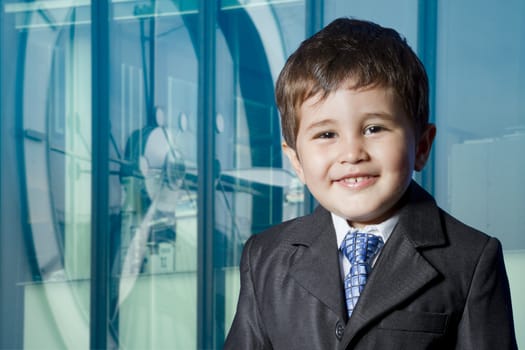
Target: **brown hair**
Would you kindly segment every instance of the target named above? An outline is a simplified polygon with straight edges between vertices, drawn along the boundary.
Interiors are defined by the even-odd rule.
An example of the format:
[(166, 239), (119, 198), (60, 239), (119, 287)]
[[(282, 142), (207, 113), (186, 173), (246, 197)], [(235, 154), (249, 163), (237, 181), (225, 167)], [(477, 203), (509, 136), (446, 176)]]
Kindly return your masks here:
[(284, 138), (289, 147), (295, 149), (296, 138), (299, 125), (299, 109), (304, 101), (320, 92), (322, 100), (351, 80), (354, 84), (349, 87), (355, 89), (376, 85), (392, 88), (400, 99), (403, 107), (413, 124), (417, 138), (428, 123), (429, 112), (428, 99), (428, 79), (423, 65), (406, 41), (394, 29), (384, 28), (371, 22), (345, 18), (341, 18), (334, 21), (310, 38), (304, 41), (288, 59), (278, 78), (276, 86), (276, 98), (281, 117), (281, 121)]

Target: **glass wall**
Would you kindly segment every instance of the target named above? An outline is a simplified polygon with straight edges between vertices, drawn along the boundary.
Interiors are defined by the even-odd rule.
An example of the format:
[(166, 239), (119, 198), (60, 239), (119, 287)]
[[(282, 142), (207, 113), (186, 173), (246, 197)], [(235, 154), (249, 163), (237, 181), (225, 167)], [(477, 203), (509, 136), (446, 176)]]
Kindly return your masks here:
[(274, 224), (310, 211), (313, 203), (282, 155), (279, 119), (272, 88), (285, 61), (303, 39), (339, 15), (373, 20), (401, 31), (426, 64), (432, 85), (432, 118), (439, 128), (431, 164), (416, 179), (435, 195), (440, 205), (466, 222), (502, 239), (510, 277), (519, 343), (525, 345), (525, 286), (518, 276), (525, 266), (525, 238), (520, 233), (525, 196), (517, 183), (525, 165), (519, 151), (523, 148), (525, 117), (519, 105), (525, 91), (524, 4), (516, 0), (497, 5), (490, 1), (417, 1), (272, 0), (50, 1), (0, 0), (0, 349), (86, 349), (96, 347), (112, 349), (220, 349), (233, 318), (239, 289), (238, 265), (243, 245), (247, 238)]
[(197, 119), (198, 79), (198, 53), (195, 42), (199, 29), (195, 27), (199, 14), (197, 2), (129, 2), (112, 2), (110, 9), (109, 41), (110, 131), (110, 203), (114, 203), (114, 221), (111, 226), (111, 250), (110, 327), (108, 345), (126, 349), (167, 348), (196, 348), (197, 304), (197, 233), (198, 192), (195, 180), (199, 169), (197, 162), (197, 129), (204, 127)]
[(1, 179), (2, 211), (2, 313), (14, 318), (1, 317), (0, 348), (22, 348), (85, 349), (95, 347), (132, 349), (191, 348), (220, 348), (235, 311), (239, 285), (237, 267), (244, 242), (249, 236), (283, 220), (303, 214), (304, 190), (282, 158), (279, 120), (273, 96), (274, 82), (285, 60), (306, 34), (304, 1), (225, 1), (217, 2), (180, 0), (176, 1), (114, 1), (105, 3), (106, 17), (99, 4), (86, 1), (2, 1), (2, 9), (2, 139), (2, 165)]
[(50, 2), (44, 8), (40, 3), (2, 2), (1, 80), (2, 84), (1, 115), (1, 267), (2, 312), (0, 344), (4, 348), (40, 348), (45, 345), (58, 348), (72, 348), (89, 343), (90, 326), (91, 182), (92, 124), (91, 101), (91, 38), (89, 5), (73, 6), (66, 2)]
[(438, 134), (435, 150), (434, 192), (440, 204), (460, 219), (483, 231), (496, 236), (502, 241), (510, 282), (519, 345), (525, 347), (525, 283), (522, 277), (525, 266), (525, 236), (522, 229), (525, 224), (525, 188), (520, 185), (525, 169), (525, 158), (522, 153), (525, 148), (525, 116), (523, 105), (525, 96), (525, 2), (517, 0), (507, 1), (503, 4), (487, 1), (469, 1), (460, 2), (446, 1), (440, 2), (437, 8), (436, 75), (436, 103), (435, 112)]

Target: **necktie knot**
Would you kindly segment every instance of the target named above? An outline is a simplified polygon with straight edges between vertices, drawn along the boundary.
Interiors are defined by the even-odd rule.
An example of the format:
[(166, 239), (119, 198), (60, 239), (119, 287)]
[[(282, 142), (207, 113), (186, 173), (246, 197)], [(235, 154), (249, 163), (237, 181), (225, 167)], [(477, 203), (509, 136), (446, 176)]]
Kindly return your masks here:
[(348, 312), (348, 316), (350, 317), (361, 293), (367, 281), (368, 275), (371, 270), (371, 263), (382, 247), (384, 243), (381, 237), (372, 234), (359, 232), (349, 232), (342, 243), (341, 250), (350, 263), (350, 270), (345, 279), (345, 293)]
[(381, 237), (373, 234), (358, 232), (349, 232), (346, 236), (341, 246), (341, 249), (343, 253), (347, 258), (351, 264), (358, 263), (365, 263), (369, 264), (377, 254), (383, 245), (383, 241)]

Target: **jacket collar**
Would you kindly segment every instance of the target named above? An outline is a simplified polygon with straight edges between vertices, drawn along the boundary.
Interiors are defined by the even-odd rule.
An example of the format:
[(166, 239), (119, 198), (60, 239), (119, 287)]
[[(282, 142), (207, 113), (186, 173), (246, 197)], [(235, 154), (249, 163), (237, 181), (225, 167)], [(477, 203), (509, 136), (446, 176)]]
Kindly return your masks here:
[(405, 203), (400, 211), (400, 220), (398, 225), (399, 229), (411, 242), (415, 248), (423, 248), (435, 246), (440, 246), (446, 244), (447, 240), (442, 227), (440, 210), (437, 205), (433, 197), (415, 182), (412, 181), (403, 199)]

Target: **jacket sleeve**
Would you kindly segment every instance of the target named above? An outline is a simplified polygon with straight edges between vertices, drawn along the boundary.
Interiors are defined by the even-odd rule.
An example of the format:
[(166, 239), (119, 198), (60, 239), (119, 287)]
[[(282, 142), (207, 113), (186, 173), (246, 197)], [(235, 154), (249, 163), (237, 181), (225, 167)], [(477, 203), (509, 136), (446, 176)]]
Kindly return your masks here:
[(461, 320), (458, 328), (457, 341), (457, 349), (487, 350), (492, 349), (504, 350), (517, 348), (513, 319), (509, 285), (504, 263), (501, 245), (497, 239), (491, 238), (483, 250), (472, 278), (471, 285)]
[(243, 251), (240, 266), (240, 278), (241, 282), (239, 298), (236, 313), (231, 327), (225, 342), (224, 349), (226, 350), (251, 349), (255, 350), (262, 349), (270, 349), (272, 348), (266, 338), (257, 300), (257, 294), (259, 291), (255, 290), (252, 277), (253, 271), (251, 265), (251, 251), (255, 236), (252, 236), (246, 243)]

